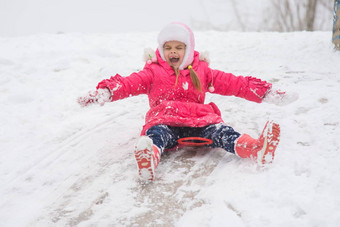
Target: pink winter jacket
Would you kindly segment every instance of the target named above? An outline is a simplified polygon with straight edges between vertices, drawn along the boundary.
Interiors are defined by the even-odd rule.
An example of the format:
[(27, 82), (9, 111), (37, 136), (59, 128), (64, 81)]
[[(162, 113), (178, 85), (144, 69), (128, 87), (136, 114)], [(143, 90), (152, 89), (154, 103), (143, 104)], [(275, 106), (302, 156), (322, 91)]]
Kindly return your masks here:
[(98, 84), (97, 89), (102, 88), (109, 88), (112, 94), (112, 101), (142, 94), (148, 94), (150, 109), (145, 116), (145, 124), (141, 133), (143, 135), (151, 126), (162, 124), (171, 126), (188, 127), (203, 127), (212, 124), (223, 122), (220, 111), (214, 103), (204, 104), (205, 98), (205, 93), (208, 92), (208, 88), (212, 83), (215, 89), (214, 93), (228, 96), (232, 95), (252, 101), (260, 103), (267, 91), (271, 88), (271, 84), (252, 77), (236, 76), (232, 74), (209, 68), (208, 63), (204, 61), (199, 61), (199, 52), (195, 51), (192, 66), (196, 72), (201, 82), (202, 88), (202, 92), (197, 91), (191, 81), (190, 73), (188, 69), (181, 70), (178, 80), (177, 86), (175, 86), (176, 74), (169, 64), (161, 58), (158, 49), (156, 52), (157, 62), (146, 64), (143, 70), (126, 77), (122, 77), (117, 74), (109, 79), (105, 79)]

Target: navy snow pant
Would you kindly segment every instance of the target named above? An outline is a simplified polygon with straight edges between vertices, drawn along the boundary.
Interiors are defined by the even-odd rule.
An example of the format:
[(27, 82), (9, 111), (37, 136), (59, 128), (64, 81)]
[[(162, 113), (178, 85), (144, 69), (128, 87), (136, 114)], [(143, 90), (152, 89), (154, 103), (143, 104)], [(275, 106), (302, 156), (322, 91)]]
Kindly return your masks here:
[(200, 137), (209, 139), (213, 141), (213, 143), (207, 146), (214, 148), (222, 148), (228, 152), (235, 153), (234, 148), (234, 144), (236, 139), (240, 137), (240, 133), (236, 132), (233, 128), (228, 126), (223, 123), (214, 124), (203, 127), (175, 127), (164, 125), (157, 125), (152, 127), (146, 131), (146, 135), (152, 139), (154, 144), (161, 149), (162, 153), (165, 149), (169, 149), (173, 148), (178, 145), (178, 139), (186, 137)]

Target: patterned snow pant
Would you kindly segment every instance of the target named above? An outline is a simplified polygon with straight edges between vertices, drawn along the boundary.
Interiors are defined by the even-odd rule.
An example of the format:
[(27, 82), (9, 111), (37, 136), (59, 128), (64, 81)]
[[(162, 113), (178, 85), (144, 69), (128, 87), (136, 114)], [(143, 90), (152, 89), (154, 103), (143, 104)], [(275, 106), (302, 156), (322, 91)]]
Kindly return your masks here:
[(169, 149), (173, 148), (178, 145), (178, 139), (186, 137), (200, 137), (209, 139), (214, 142), (211, 144), (206, 146), (214, 148), (222, 148), (228, 152), (235, 153), (234, 148), (234, 144), (236, 139), (240, 137), (240, 133), (237, 132), (232, 128), (228, 126), (223, 123), (214, 124), (204, 127), (175, 127), (164, 125), (158, 125), (154, 126), (147, 130), (146, 135), (152, 139), (154, 144), (161, 149), (162, 153), (165, 149)]

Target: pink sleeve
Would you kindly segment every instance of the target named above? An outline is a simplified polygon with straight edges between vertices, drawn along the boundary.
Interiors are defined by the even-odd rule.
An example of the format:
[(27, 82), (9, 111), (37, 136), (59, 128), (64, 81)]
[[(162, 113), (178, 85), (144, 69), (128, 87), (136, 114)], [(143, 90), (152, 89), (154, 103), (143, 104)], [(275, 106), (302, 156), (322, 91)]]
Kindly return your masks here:
[(111, 91), (112, 97), (112, 101), (113, 101), (129, 97), (130, 96), (134, 96), (142, 94), (146, 94), (149, 92), (152, 81), (152, 73), (146, 66), (143, 70), (137, 73), (133, 73), (129, 76), (123, 77), (117, 74), (109, 79), (105, 79), (98, 84), (96, 88), (99, 89), (107, 88)]
[(218, 70), (210, 70), (213, 78), (213, 84), (215, 89), (214, 93), (231, 96), (232, 95), (238, 97), (243, 98), (250, 101), (261, 103), (263, 98), (268, 90), (271, 88), (272, 84), (261, 80), (254, 77), (247, 76), (247, 77), (240, 76), (236, 76), (230, 73), (226, 73)]

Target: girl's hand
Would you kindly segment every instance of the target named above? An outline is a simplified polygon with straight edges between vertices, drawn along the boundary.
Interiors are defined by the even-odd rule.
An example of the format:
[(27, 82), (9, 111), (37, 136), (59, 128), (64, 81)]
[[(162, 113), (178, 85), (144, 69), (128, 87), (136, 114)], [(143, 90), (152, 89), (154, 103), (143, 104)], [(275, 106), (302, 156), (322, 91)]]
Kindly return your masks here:
[(88, 92), (88, 94), (84, 96), (78, 98), (78, 103), (83, 107), (84, 107), (92, 103), (96, 103), (102, 106), (106, 103), (104, 102), (110, 102), (111, 100), (111, 92), (106, 88), (102, 89), (96, 89), (98, 90)]
[(263, 99), (263, 103), (264, 102), (277, 105), (280, 106), (284, 106), (289, 104), (297, 100), (298, 98), (298, 94), (294, 92), (287, 93), (287, 92), (279, 90), (275, 90), (271, 89), (272, 90), (268, 91)]

